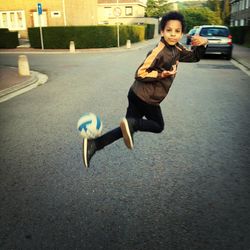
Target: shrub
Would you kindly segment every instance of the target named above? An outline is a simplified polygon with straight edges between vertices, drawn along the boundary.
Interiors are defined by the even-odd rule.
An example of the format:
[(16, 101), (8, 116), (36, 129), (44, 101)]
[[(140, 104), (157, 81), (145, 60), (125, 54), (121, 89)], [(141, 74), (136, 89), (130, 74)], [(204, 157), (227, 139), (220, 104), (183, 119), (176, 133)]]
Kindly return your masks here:
[[(74, 41), (76, 48), (104, 48), (113, 47), (117, 46), (117, 27), (109, 25), (103, 25), (98, 26), (88, 26), (48, 27), (42, 27), (43, 35), (44, 48), (51, 49), (65, 49), (69, 48), (70, 41)], [(133, 42), (137, 42), (143, 40), (145, 36), (145, 26), (132, 25), (134, 26), (121, 25), (119, 28), (120, 41), (120, 45), (125, 45), (127, 40), (129, 39)], [(41, 48), (40, 32), (39, 28), (29, 28), (28, 33), (31, 47), (36, 48)]]
[(145, 34), (145, 26), (137, 25), (121, 25), (119, 29), (120, 29), (120, 46), (125, 45), (127, 40), (130, 40), (132, 44), (133, 43), (138, 42), (144, 40)]
[(184, 32), (188, 32), (192, 27), (197, 26), (208, 24), (221, 24), (222, 22), (220, 18), (216, 13), (208, 8), (197, 8), (193, 7), (195, 8), (189, 8), (181, 10), (181, 13), (184, 15), (186, 23), (186, 30), (182, 31)]
[(230, 31), (233, 38), (233, 43), (240, 44), (249, 43), (250, 41), (250, 26), (238, 26), (236, 27), (230, 27)]
[(145, 24), (146, 26), (145, 34), (145, 38), (146, 40), (148, 39), (152, 39), (154, 37), (155, 25), (156, 24)]
[(19, 44), (18, 36), (18, 32), (11, 32), (7, 29), (0, 29), (0, 48), (16, 48)]
[(7, 32), (8, 32), (10, 31), (6, 28), (0, 28), (0, 33), (1, 35)]

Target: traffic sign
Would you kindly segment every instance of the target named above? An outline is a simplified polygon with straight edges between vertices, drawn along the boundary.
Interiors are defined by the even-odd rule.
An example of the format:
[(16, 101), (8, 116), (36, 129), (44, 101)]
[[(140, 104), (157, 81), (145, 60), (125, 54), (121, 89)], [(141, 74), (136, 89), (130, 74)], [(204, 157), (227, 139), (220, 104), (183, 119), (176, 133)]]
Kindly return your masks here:
[(37, 6), (38, 15), (42, 15), (42, 4), (40, 3), (38, 3)]

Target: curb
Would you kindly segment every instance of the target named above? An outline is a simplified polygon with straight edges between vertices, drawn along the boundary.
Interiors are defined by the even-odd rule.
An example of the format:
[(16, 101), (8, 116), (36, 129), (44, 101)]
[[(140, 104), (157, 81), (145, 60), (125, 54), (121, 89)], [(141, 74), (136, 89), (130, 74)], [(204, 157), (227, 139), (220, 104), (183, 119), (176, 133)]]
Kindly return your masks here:
[(99, 53), (112, 52), (116, 52), (131, 51), (141, 49), (147, 46), (155, 45), (160, 40), (159, 36), (157, 36), (151, 39), (139, 42), (131, 44), (131, 48), (127, 48), (125, 44), (125, 46), (106, 48), (95, 48), (79, 49), (75, 49), (75, 52), (70, 52), (70, 50), (68, 49), (43, 49), (45, 50), (25, 47), (21, 47), (14, 49), (0, 49), (0, 54), (66, 54), (71, 55), (85, 53)]
[(248, 70), (250, 70), (250, 65), (248, 61), (247, 63), (247, 60), (243, 58), (241, 58), (237, 56), (232, 55), (232, 59), (236, 61), (243, 66)]
[(242, 71), (249, 76), (250, 76), (250, 69), (244, 64), (239, 60), (236, 58), (232, 57), (231, 63)]
[(30, 71), (31, 75), (31, 79), (19, 83), (9, 88), (0, 91), (0, 103), (1, 103), (10, 99), (16, 96), (24, 93), (30, 90), (47, 82), (48, 78), (48, 76), (44, 74), (34, 71)]

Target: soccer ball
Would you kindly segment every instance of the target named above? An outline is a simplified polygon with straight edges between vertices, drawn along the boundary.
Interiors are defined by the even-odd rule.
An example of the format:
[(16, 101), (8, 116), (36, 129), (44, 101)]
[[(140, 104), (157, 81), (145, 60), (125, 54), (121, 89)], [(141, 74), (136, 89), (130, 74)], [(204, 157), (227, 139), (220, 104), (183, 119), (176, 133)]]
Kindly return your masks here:
[(83, 138), (92, 139), (97, 137), (101, 135), (102, 129), (102, 122), (99, 116), (98, 116), (93, 113), (84, 113), (80, 118), (78, 121), (77, 126), (77, 128)]

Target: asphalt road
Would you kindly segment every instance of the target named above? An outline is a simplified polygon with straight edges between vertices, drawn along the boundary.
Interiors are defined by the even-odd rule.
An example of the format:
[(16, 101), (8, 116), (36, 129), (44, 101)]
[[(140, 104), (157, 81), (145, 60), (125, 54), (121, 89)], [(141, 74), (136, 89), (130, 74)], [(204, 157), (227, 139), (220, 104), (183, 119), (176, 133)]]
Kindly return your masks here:
[[(84, 112), (89, 111), (99, 114), (103, 120), (104, 132), (117, 126), (125, 113), (127, 105), (127, 92), (133, 80), (134, 72), (145, 56), (150, 47), (123, 52), (94, 53), (59, 55), (28, 55), (31, 69), (47, 74), (50, 79), (47, 83), (22, 95), (0, 104), (0, 242), (0, 249), (77, 249), (166, 250), (198, 249), (207, 250), (250, 250), (250, 156), (250, 90), (249, 77), (228, 61), (216, 58), (203, 60), (196, 64), (180, 64), (178, 74), (167, 98), (161, 105), (166, 125), (165, 131), (160, 134), (139, 133), (135, 135), (135, 150), (128, 151), (121, 140), (96, 153), (91, 163), (91, 168), (87, 170), (82, 167), (81, 154), (81, 139), (76, 129), (77, 120)], [(1, 55), (0, 64), (16, 66), (18, 55)]]

